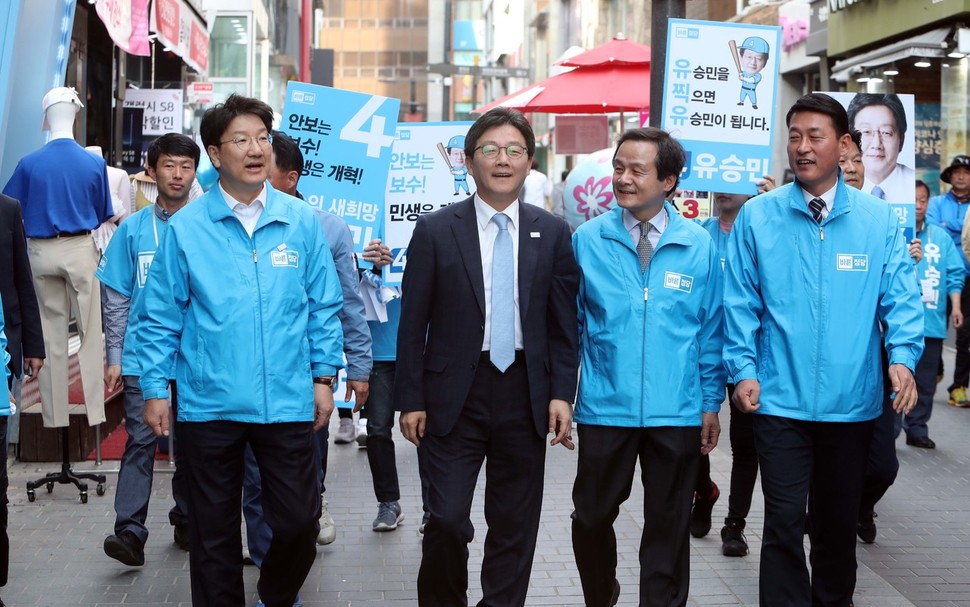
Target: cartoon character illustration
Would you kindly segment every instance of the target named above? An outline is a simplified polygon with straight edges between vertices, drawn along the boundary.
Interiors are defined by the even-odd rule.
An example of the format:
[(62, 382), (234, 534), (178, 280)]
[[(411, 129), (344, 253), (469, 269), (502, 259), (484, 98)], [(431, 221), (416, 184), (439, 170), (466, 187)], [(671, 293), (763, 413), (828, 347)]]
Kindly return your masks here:
[(763, 38), (752, 36), (747, 38), (737, 47), (734, 40), (728, 41), (741, 81), (740, 97), (737, 105), (743, 106), (746, 98), (750, 100), (753, 109), (758, 109), (756, 89), (762, 78), (760, 73), (765, 67), (769, 57), (769, 45)]
[(468, 171), (466, 165), (466, 158), (464, 150), (465, 139), (464, 135), (455, 135), (449, 140), (447, 146), (440, 143), (437, 146), (442, 156), (449, 167), (454, 179), (454, 196), (459, 195), (459, 189), (463, 189), (466, 195), (470, 194), (469, 188), (467, 182), (467, 177)]

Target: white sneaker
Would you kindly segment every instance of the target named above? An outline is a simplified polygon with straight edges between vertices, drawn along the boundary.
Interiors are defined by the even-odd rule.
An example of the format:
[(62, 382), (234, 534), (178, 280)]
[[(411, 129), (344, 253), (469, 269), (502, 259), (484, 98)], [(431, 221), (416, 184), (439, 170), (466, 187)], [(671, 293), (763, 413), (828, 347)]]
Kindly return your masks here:
[(357, 432), (356, 441), (359, 448), (366, 448), (367, 444), (367, 435), (366, 418), (360, 418), (357, 423)]
[(328, 501), (322, 498), (321, 511), (321, 515), (319, 520), (320, 530), (316, 541), (318, 545), (327, 545), (333, 543), (336, 537), (336, 530), (334, 521), (328, 510)]
[(334, 436), (334, 440), (335, 444), (348, 444), (354, 441), (356, 437), (356, 426), (354, 420), (351, 418), (340, 418), (338, 429)]

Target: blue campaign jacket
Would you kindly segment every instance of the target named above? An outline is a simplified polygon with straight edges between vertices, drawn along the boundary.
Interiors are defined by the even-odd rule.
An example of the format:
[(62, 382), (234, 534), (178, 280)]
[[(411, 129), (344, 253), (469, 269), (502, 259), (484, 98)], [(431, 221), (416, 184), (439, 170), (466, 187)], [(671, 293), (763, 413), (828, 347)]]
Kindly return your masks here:
[(945, 194), (936, 196), (930, 199), (925, 219), (927, 223), (938, 226), (944, 229), (953, 241), (957, 252), (964, 264), (965, 273), (970, 275), (970, 260), (966, 259), (962, 248), (961, 235), (965, 217), (970, 203), (960, 203), (950, 191)]
[(877, 417), (882, 410), (883, 388), (880, 348), (880, 322), (885, 328), (885, 343), (890, 362), (914, 369), (923, 349), (923, 314), (913, 268), (896, 215), (886, 202), (846, 186), (840, 176), (832, 211), (819, 226), (810, 214), (797, 181), (754, 198), (742, 207), (729, 239), (724, 295), (725, 313), (724, 360), (731, 380), (758, 379), (761, 387), (759, 413), (800, 420), (834, 422), (864, 421)]
[(924, 254), (923, 258), (916, 267), (917, 278), (920, 286), (925, 314), (924, 319), (924, 332), (926, 337), (945, 339), (947, 335), (946, 310), (949, 295), (962, 292), (965, 276), (963, 261), (949, 234), (943, 228), (924, 222), (924, 228), (915, 235), (921, 240)]
[(574, 418), (578, 423), (627, 427), (700, 426), (702, 412), (717, 412), (724, 398), (725, 374), (721, 359), (722, 333), (722, 273), (720, 259), (710, 235), (700, 226), (682, 218), (670, 204), (666, 205), (669, 221), (645, 273), (641, 272), (639, 258), (633, 241), (623, 224), (621, 208), (616, 208), (582, 225), (573, 236), (573, 245), (580, 271), (578, 310), (580, 324), (581, 376)]
[[(9, 371), (7, 367), (10, 357), (7, 351), (7, 341), (4, 330), (4, 319), (2, 307), (0, 305), (0, 367), (2, 367), (3, 379), (2, 388), (0, 388), (0, 395), (3, 394), (3, 399), (7, 399), (10, 393), (4, 394), (8, 389)], [(10, 416), (10, 407), (4, 405), (3, 401), (0, 401), (0, 416)]]
[(179, 395), (178, 421), (196, 422), (218, 420), (258, 423), (313, 421), (314, 411), (312, 377), (334, 375), (342, 365), (342, 334), (337, 312), (342, 304), (342, 293), (329, 248), (317, 217), (307, 204), (268, 186), (267, 202), (251, 239), (215, 187), (174, 216), (154, 258), (136, 325), (142, 372), (140, 383), (145, 399), (167, 397), (168, 372), (174, 365)]
[(157, 248), (168, 229), (169, 222), (157, 218), (155, 204), (140, 210), (120, 224), (100, 260), (96, 275), (101, 282), (115, 291), (129, 298), (129, 324), (125, 333), (121, 364), (123, 376), (141, 376), (140, 363), (133, 327), (143, 302), (143, 296), (149, 270)]

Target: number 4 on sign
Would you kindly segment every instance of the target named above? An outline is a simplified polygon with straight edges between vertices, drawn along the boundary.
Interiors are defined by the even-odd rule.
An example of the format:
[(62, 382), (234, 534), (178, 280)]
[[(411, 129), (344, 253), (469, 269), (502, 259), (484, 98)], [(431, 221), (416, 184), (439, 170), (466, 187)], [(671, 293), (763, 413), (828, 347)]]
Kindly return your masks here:
[[(387, 98), (376, 96), (370, 98), (364, 105), (348, 122), (341, 130), (340, 138), (344, 140), (363, 144), (367, 146), (366, 156), (374, 158), (380, 157), (381, 149), (385, 147), (391, 147), (393, 143), (393, 135), (385, 135), (384, 130), (386, 121), (384, 116), (375, 114)], [(370, 127), (366, 131), (363, 127), (370, 118)]]

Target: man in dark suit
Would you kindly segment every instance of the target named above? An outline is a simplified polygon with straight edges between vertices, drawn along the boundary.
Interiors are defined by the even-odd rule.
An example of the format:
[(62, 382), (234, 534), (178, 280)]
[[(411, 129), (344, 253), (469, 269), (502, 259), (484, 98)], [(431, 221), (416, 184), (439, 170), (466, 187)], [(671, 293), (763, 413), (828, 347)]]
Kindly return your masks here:
[(479, 470), (486, 459), (485, 519), (488, 525), (481, 577), (483, 597), (479, 605), (521, 606), (525, 603), (541, 509), (546, 433), (556, 434), (549, 444), (573, 448), (571, 427), (578, 361), (576, 301), (578, 272), (566, 223), (542, 209), (517, 202), (536, 146), (533, 131), (521, 113), (498, 107), (481, 116), (466, 134), (465, 153), (478, 190), (472, 197), (419, 219), (408, 248), (408, 262), (404, 277), (394, 399), (403, 435), (424, 452), (430, 518), (425, 528), (422, 562), (418, 577), (419, 605), (466, 605), (468, 544), (475, 534), (469, 515)]
[(45, 351), (38, 304), (32, 280), (32, 275), (27, 253), (26, 240), (20, 206), (16, 199), (0, 194), (0, 297), (3, 301), (3, 309), (5, 321), (5, 333), (8, 341), (7, 350), (10, 355), (9, 369), (13, 378), (20, 378), (26, 370), (27, 382), (35, 379), (44, 362)]
[[(30, 266), (27, 255), (26, 241), (19, 202), (0, 193), (0, 294), (4, 322), (2, 330), (6, 336), (11, 385), (0, 389), (1, 395), (7, 387), (16, 400), (20, 402), (19, 378), (27, 371), (26, 382), (35, 379), (44, 362), (45, 352), (38, 305), (33, 285)], [(4, 586), (7, 581), (9, 546), (7, 531), (7, 493), (8, 481), (5, 451), (0, 459), (0, 586)], [(5, 446), (10, 416), (0, 416), (0, 446)]]

